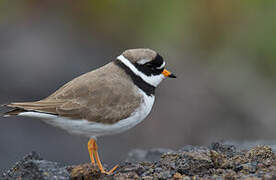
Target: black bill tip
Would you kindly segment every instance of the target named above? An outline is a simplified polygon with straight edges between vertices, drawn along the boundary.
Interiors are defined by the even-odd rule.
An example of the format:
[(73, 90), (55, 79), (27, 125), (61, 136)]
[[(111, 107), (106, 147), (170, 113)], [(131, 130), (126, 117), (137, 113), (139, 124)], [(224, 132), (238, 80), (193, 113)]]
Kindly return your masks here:
[(176, 76), (175, 75), (171, 73), (168, 77), (171, 78), (176, 78)]

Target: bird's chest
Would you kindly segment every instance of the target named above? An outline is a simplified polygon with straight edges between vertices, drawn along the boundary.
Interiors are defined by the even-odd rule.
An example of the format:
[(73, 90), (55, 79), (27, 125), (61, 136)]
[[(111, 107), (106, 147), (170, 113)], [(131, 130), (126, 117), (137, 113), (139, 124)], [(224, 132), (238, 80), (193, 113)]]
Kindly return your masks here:
[(120, 133), (132, 128), (141, 122), (148, 116), (151, 111), (152, 107), (154, 103), (155, 97), (146, 95), (143, 91), (139, 89), (138, 91), (142, 96), (142, 101), (138, 108), (128, 117), (117, 122), (113, 124), (105, 125), (107, 124), (93, 124), (91, 127), (91, 129), (98, 129), (98, 132), (102, 132), (97, 135), (98, 136), (112, 134)]

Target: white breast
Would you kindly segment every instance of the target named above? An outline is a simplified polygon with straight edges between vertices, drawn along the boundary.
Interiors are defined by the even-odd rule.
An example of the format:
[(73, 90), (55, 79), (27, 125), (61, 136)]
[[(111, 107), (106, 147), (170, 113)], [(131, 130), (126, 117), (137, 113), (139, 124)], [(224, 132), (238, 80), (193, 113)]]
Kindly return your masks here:
[(131, 116), (125, 119), (121, 120), (116, 123), (111, 125), (109, 124), (104, 124), (100, 123), (90, 122), (86, 120), (74, 120), (62, 117), (59, 117), (55, 115), (51, 115), (43, 113), (33, 112), (24, 112), (19, 114), (20, 116), (24, 116), (40, 118), (45, 122), (56, 127), (58, 127), (67, 131), (72, 134), (76, 134), (88, 137), (96, 137), (105, 135), (109, 135), (123, 132), (135, 126), (146, 118), (149, 114), (151, 110), (154, 103), (155, 97), (146, 95), (143, 91), (137, 88), (138, 93), (140, 93), (143, 97), (143, 101), (137, 110), (131, 114)]

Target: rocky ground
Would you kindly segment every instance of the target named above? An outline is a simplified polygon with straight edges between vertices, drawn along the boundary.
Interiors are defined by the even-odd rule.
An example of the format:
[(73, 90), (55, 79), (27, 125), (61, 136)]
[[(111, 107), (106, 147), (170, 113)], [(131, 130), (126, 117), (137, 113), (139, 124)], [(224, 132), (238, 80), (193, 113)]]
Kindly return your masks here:
[(276, 179), (276, 156), (271, 147), (267, 146), (257, 146), (250, 149), (241, 150), (233, 145), (214, 143), (207, 147), (186, 146), (177, 151), (165, 149), (155, 149), (147, 151), (141, 150), (135, 150), (129, 153), (129, 157), (117, 170), (113, 175), (102, 175), (97, 168), (89, 164), (84, 164), (76, 166), (63, 166), (55, 162), (44, 160), (36, 153), (31, 153), (27, 155), (12, 168), (3, 174), (0, 179), (11, 180), (11, 179), (26, 180), (35, 180), (39, 179), (46, 180), (63, 180), (68, 179), (79, 180), (102, 179), (112, 180), (139, 179), (149, 180), (154, 179), (181, 179), (185, 180), (194, 179), (253, 179)]

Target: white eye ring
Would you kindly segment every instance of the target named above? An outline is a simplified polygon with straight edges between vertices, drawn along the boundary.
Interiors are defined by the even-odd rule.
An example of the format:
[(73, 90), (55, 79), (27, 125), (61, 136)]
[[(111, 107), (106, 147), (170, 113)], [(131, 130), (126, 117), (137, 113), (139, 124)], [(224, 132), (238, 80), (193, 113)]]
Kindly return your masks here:
[(151, 61), (152, 60), (142, 59), (138, 61), (137, 60), (137, 64), (143, 65)]
[(163, 69), (164, 68), (166, 64), (164, 60), (162, 64), (159, 68), (158, 66), (157, 69)]

